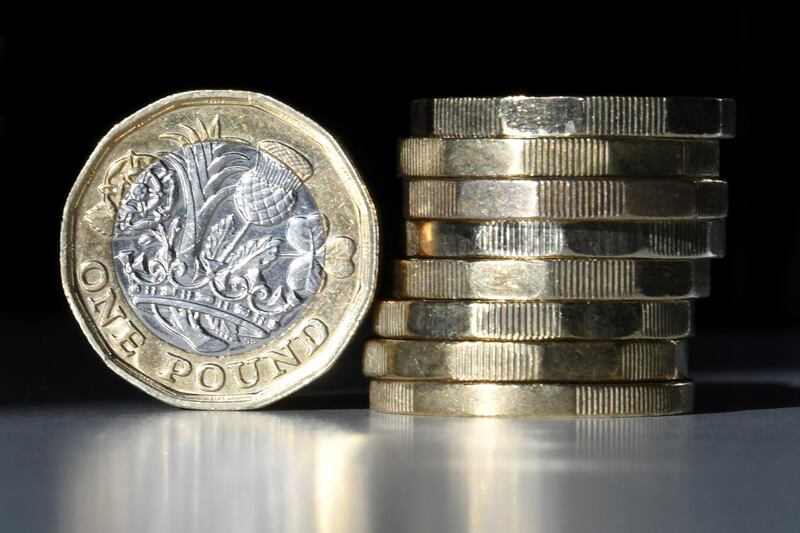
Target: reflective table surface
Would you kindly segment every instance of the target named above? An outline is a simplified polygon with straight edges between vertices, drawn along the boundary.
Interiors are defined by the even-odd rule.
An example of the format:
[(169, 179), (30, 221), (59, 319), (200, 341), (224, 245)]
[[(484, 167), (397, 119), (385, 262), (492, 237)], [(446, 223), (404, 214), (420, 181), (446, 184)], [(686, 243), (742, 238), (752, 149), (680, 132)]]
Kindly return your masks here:
[(180, 411), (143, 400), (135, 403), (0, 408), (0, 532), (44, 531), (89, 532), (215, 531), (430, 532), (457, 531), (797, 531), (800, 520), (800, 408), (762, 409), (659, 418), (576, 420), (451, 419), (382, 415), (363, 410), (269, 411), (229, 413)]

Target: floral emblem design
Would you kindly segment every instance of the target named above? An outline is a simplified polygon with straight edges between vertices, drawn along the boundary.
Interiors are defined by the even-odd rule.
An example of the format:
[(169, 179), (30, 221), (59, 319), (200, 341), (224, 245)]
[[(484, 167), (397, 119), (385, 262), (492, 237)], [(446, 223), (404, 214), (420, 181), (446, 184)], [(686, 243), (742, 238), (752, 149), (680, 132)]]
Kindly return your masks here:
[(118, 209), (118, 223), (121, 230), (148, 228), (152, 228), (165, 219), (171, 212), (175, 198), (174, 173), (161, 163), (156, 163), (145, 171), (130, 187), (128, 193), (122, 200)]
[[(253, 144), (243, 140), (221, 137), (218, 118), (208, 128), (200, 121), (194, 129), (183, 125), (180, 132), (163, 136), (179, 144), (178, 149), (157, 155), (128, 186), (118, 202), (113, 240), (115, 265), (127, 299), (137, 313), (159, 337), (181, 348), (200, 354), (221, 356), (252, 350), (280, 333), (324, 285), (327, 275), (342, 277), (352, 274), (355, 243), (345, 237), (328, 238), (328, 223), (304, 183), (314, 175), (312, 163), (292, 147), (273, 139)], [(328, 256), (333, 258), (326, 271)]]

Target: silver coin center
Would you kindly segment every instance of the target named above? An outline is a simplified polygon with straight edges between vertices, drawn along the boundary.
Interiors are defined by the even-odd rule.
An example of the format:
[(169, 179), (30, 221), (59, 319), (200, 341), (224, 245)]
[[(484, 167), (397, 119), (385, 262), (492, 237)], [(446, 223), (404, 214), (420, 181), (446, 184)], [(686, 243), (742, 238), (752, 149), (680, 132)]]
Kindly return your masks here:
[(202, 355), (221, 356), (245, 352), (259, 347), (285, 330), (309, 303), (323, 283), (324, 249), (328, 226), (304, 182), (314, 172), (309, 162), (292, 148), (273, 140), (257, 148), (233, 142), (212, 140), (189, 144), (162, 156), (137, 177), (120, 203), (113, 235), (115, 268), (126, 298), (139, 318), (160, 338), (180, 348)]

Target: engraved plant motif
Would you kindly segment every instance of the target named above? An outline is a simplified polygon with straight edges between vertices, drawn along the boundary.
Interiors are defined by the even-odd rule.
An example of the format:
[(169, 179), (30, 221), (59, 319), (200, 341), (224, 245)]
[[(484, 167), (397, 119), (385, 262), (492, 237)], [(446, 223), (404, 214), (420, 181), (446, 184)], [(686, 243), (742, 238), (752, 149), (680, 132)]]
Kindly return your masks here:
[[(355, 243), (347, 237), (340, 236), (328, 240), (329, 225), (326, 217), (319, 212), (303, 217), (295, 217), (290, 220), (287, 230), (287, 241), (298, 254), (289, 267), (286, 280), (291, 289), (315, 292), (321, 290), (325, 283), (326, 273), (336, 278), (346, 278), (354, 272), (355, 266), (352, 260), (355, 250)], [(323, 255), (325, 259), (325, 267), (322, 261)]]
[(127, 155), (112, 162), (108, 168), (101, 184), (98, 189), (102, 197), (100, 202), (88, 210), (84, 218), (92, 229), (105, 236), (112, 236), (108, 229), (116, 216), (120, 203), (127, 193), (131, 185), (141, 174), (146, 168), (157, 161), (157, 157), (147, 154), (140, 154), (130, 150)]
[(303, 183), (313, 175), (312, 163), (290, 146), (274, 140), (261, 141), (256, 147), (246, 141), (222, 136), (218, 117), (207, 128), (199, 119), (195, 128), (179, 124), (178, 131), (162, 136), (179, 144), (178, 149), (160, 154), (129, 186), (119, 205), (114, 240), (119, 276), (126, 280), (127, 297), (138, 313), (142, 312), (159, 335), (204, 354), (236, 353), (264, 341), (279, 328), (284, 320), (323, 286), (326, 273), (336, 276), (352, 274), (355, 242), (342, 236), (327, 242), (327, 220), (317, 210)]
[(120, 229), (124, 230), (128, 229), (153, 228), (169, 216), (172, 210), (175, 198), (175, 187), (173, 179), (174, 173), (162, 164), (156, 163), (143, 172), (135, 182), (130, 185), (128, 192), (119, 205), (117, 216)]

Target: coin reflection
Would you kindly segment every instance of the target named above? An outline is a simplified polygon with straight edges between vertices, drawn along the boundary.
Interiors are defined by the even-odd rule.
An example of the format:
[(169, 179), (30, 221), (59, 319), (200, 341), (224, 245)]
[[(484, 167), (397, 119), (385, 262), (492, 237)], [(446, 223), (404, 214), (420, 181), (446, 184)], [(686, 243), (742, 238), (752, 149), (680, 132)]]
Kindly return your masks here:
[[(58, 460), (57, 520), (62, 531), (323, 531), (477, 531), (550, 530), (592, 525), (590, 517), (621, 490), (646, 490), (648, 499), (631, 493), (631, 501), (642, 501), (632, 512), (645, 518), (667, 512), (645, 502), (658, 500), (658, 486), (636, 472), (644, 461), (652, 474), (654, 464), (670, 475), (681, 476), (682, 444), (692, 424), (689, 418), (609, 420), (573, 420), (451, 419), (376, 414), (361, 411), (273, 412), (178, 412), (157, 410), (135, 414), (110, 415), (105, 411), (84, 417), (80, 426), (64, 432)], [(627, 479), (614, 490), (607, 483)], [(596, 473), (604, 473), (602, 485)]]

